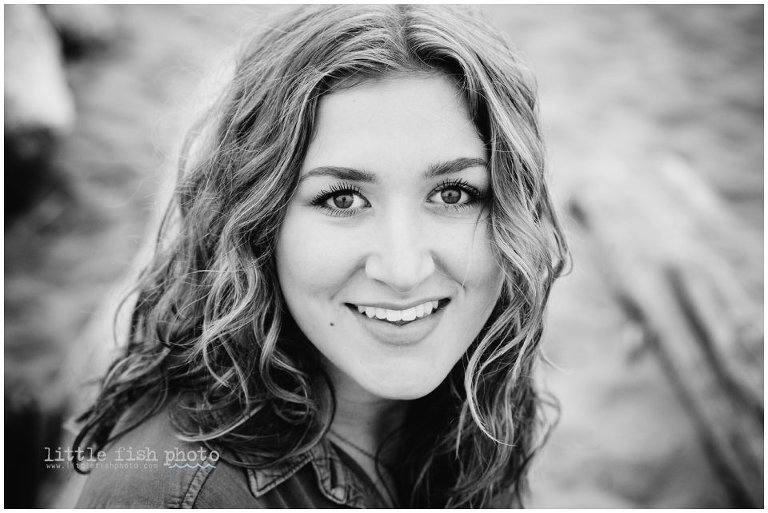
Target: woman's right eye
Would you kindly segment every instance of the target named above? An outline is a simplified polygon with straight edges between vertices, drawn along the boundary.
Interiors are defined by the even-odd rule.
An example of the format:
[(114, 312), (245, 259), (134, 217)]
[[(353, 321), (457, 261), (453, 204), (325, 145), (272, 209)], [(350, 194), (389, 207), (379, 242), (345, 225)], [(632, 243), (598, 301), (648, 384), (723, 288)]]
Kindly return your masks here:
[(326, 200), (327, 205), (330, 207), (334, 207), (340, 209), (350, 209), (354, 207), (359, 208), (365, 205), (365, 201), (362, 197), (351, 191), (346, 191), (344, 192), (340, 192), (335, 194)]
[(313, 205), (326, 211), (326, 213), (333, 215), (353, 215), (362, 209), (370, 207), (370, 203), (363, 197), (359, 190), (353, 187), (335, 187), (330, 190), (321, 192), (312, 202)]

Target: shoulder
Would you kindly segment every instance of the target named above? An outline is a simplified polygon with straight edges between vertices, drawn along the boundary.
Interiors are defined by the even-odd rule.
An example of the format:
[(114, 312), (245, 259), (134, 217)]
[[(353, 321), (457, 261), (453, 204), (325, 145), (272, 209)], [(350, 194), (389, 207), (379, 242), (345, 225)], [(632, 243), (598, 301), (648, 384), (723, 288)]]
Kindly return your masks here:
[(218, 453), (210, 451), (202, 444), (186, 442), (178, 439), (169, 421), (166, 410), (162, 410), (133, 430), (121, 436), (102, 451), (94, 454), (84, 453), (91, 470), (76, 506), (88, 508), (227, 508), (262, 507), (258, 500), (249, 492), (247, 475), (244, 470), (220, 460)]

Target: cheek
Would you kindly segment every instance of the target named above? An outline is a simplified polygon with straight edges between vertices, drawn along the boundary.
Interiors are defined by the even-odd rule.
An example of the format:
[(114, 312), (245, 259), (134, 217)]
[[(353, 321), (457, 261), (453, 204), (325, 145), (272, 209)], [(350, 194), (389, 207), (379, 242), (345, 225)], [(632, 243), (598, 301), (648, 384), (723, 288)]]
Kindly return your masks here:
[(456, 244), (452, 245), (455, 249), (450, 254), (446, 253), (446, 263), (452, 279), (460, 285), (459, 301), (457, 301), (450, 320), (451, 337), (455, 344), (456, 355), (460, 356), (475, 338), (491, 314), (501, 294), (503, 282), (503, 272), (496, 258), (487, 221), (481, 221), (470, 229), (462, 230), (454, 230), (453, 235), (457, 237)]
[(289, 209), (279, 235), (276, 255), (278, 275), (283, 292), (289, 302), (302, 298), (331, 296), (343, 286), (355, 269), (357, 264), (354, 251), (349, 246), (347, 241), (339, 233), (316, 221), (317, 216)]
[(487, 220), (481, 220), (476, 223), (457, 224), (444, 226), (441, 230), (441, 239), (438, 243), (440, 248), (436, 255), (442, 265), (447, 271), (452, 279), (461, 284), (465, 292), (475, 294), (479, 293), (491, 296), (498, 296), (497, 290), (500, 286), (503, 274), (493, 251), (493, 245)]

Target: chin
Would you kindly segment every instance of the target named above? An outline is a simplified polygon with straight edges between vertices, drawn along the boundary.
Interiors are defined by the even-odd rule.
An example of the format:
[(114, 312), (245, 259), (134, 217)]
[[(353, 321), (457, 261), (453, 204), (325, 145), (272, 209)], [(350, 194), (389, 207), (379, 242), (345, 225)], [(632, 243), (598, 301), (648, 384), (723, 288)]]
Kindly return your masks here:
[(401, 373), (390, 375), (376, 379), (369, 379), (365, 382), (361, 384), (372, 394), (383, 399), (396, 400), (413, 400), (421, 398), (427, 395), (433, 391), (440, 385), (447, 375), (447, 373), (435, 375), (428, 372), (418, 372), (405, 375)]

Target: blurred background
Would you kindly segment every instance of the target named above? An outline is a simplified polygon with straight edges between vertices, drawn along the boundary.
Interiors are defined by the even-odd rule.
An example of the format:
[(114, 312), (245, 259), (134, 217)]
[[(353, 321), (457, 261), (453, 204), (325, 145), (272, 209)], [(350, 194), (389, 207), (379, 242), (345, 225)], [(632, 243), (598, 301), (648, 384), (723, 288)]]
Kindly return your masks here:
[[(542, 384), (560, 399), (560, 421), (533, 468), (530, 507), (763, 507), (763, 29), (763, 6), (491, 6), (479, 8), (508, 36), (538, 77), (543, 123), (549, 150), (551, 183), (573, 251), (573, 269), (553, 290), (544, 344), (548, 363), (541, 368)], [(81, 385), (103, 371), (113, 351), (112, 315), (151, 241), (164, 194), (175, 173), (175, 161), (184, 131), (228, 62), (232, 46), (285, 7), (6, 5), (4, 9), (5, 49), (5, 297), (5, 506), (72, 507), (81, 481), (69, 470), (46, 464), (46, 448), (66, 447), (72, 438), (66, 423), (92, 392)]]

